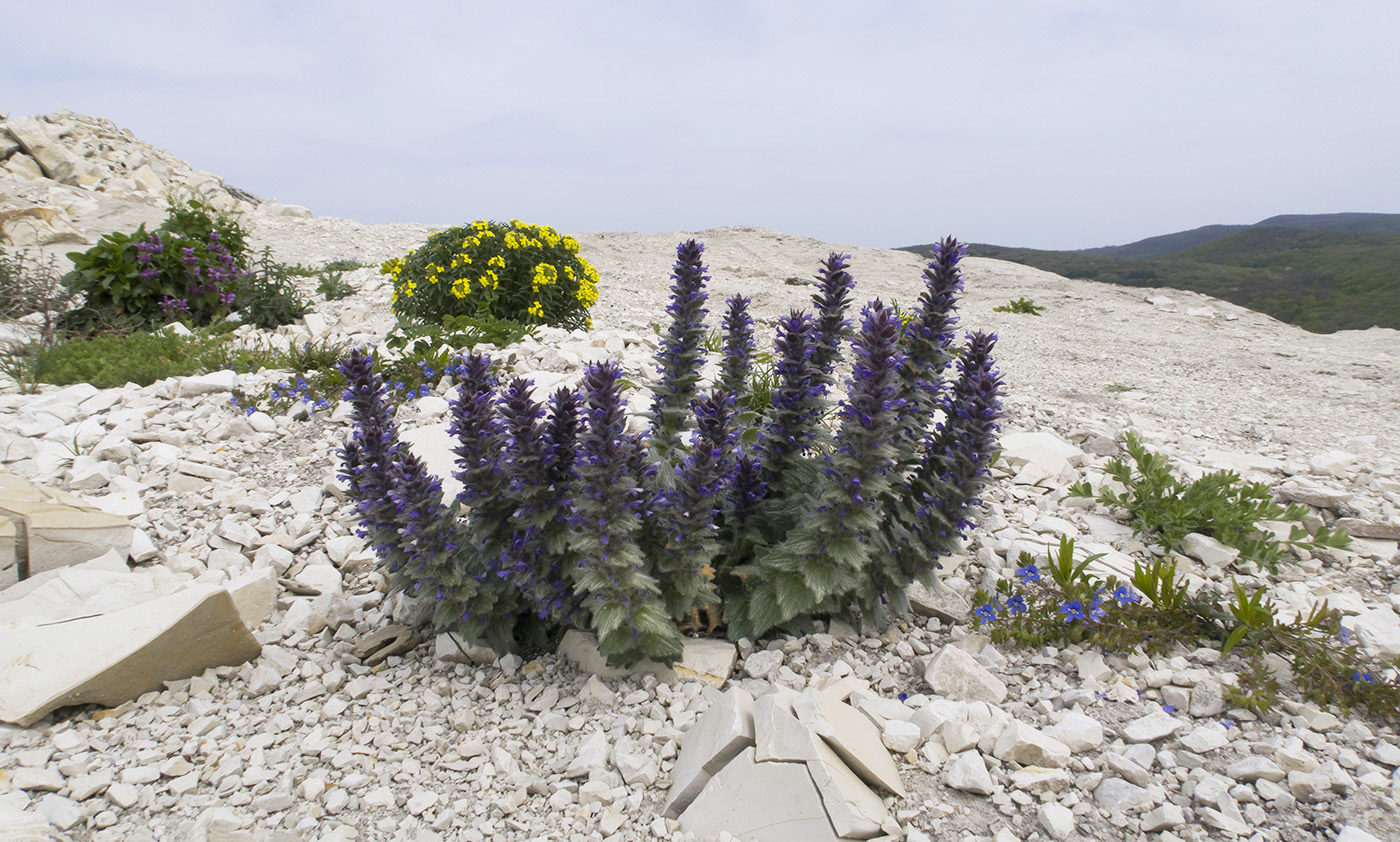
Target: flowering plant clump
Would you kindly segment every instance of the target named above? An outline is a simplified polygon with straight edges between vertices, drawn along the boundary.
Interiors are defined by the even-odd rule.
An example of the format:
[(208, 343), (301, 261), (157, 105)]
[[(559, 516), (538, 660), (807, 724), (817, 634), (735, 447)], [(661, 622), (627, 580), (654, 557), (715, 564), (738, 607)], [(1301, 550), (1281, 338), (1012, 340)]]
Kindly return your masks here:
[(132, 234), (109, 233), (89, 251), (69, 253), (75, 268), (64, 280), (72, 290), (86, 297), (77, 320), (87, 319), (91, 326), (112, 325), (145, 328), (176, 319), (197, 326), (207, 325), (239, 307), (235, 287), (245, 266), (245, 232), (234, 218), (215, 212), (195, 199), (182, 204), (171, 204), (167, 218), (156, 231), (147, 233), (144, 225)]
[[(907, 323), (878, 299), (864, 306), (857, 322), (846, 317), (854, 284), (844, 255), (833, 254), (823, 264), (813, 301), (816, 315), (794, 311), (777, 324), (772, 401), (740, 411), (756, 352), (746, 298), (732, 297), (725, 310), (719, 376), (709, 385), (701, 375), (706, 353), (704, 248), (693, 240), (678, 246), (668, 329), (657, 352), (658, 378), (646, 433), (629, 433), (618, 367), (610, 361), (589, 366), (579, 391), (560, 390), (541, 407), (524, 379), (501, 384), (488, 357), (466, 355), (452, 412), (461, 493), (452, 501), (397, 440), (389, 392), (365, 352), (341, 361), (357, 430), (341, 452), (345, 478), (360, 510), (361, 528), (392, 575), (392, 587), (410, 593), (432, 626), (505, 649), (552, 638), (568, 627), (593, 629), (610, 664), (627, 665), (645, 657), (670, 664), (682, 655), (681, 628), (723, 627), (730, 638), (757, 638), (777, 628), (802, 630), (819, 616), (881, 626), (908, 610), (905, 588), (914, 581), (936, 586), (937, 559), (955, 548), (995, 454), (1002, 385), (991, 355), (996, 337), (970, 334), (954, 375), (949, 374), (963, 247), (950, 238), (941, 243), (926, 271), (919, 310)], [(842, 397), (837, 395), (835, 371), (844, 347), (855, 355)]]
[[(1170, 560), (1160, 559), (1135, 564), (1131, 583), (1100, 579), (1087, 571), (1099, 555), (1076, 559), (1074, 540), (1063, 537), (1043, 568), (1023, 552), (1013, 580), (1001, 579), (993, 592), (978, 590), (970, 616), (975, 626), (988, 631), (993, 641), (1034, 646), (1080, 644), (1114, 650), (1166, 654), (1183, 645), (1189, 648), (1213, 644), (1245, 661), (1236, 685), (1225, 690), (1231, 705), (1263, 712), (1270, 710), (1284, 689), (1293, 690), (1322, 705), (1335, 704), (1345, 710), (1356, 706), (1384, 719), (1394, 720), (1400, 710), (1400, 659), (1383, 664), (1367, 656), (1341, 624), (1342, 612), (1321, 602), (1307, 614), (1283, 623), (1262, 588), (1251, 593), (1236, 581), (1231, 593), (1221, 595), (1205, 587), (1192, 594)], [(1265, 658), (1282, 658), (1289, 666), (1281, 680)]]
[(456, 227), (432, 235), (424, 245), (404, 256), (386, 261), (380, 269), (393, 280), (393, 309), (401, 319), (439, 325), (445, 316), (487, 317), (531, 324), (546, 324), (572, 329), (592, 326), (587, 311), (598, 300), (597, 271), (578, 255), (579, 247), (575, 238), (560, 235), (552, 228), (513, 220), (508, 224), (479, 219), (468, 226)]

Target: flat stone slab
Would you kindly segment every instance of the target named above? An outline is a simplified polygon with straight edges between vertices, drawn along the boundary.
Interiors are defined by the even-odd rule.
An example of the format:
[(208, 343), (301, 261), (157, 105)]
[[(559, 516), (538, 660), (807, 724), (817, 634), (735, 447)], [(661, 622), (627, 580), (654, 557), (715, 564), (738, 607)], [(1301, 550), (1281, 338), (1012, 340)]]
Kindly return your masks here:
[(59, 707), (87, 702), (113, 706), (160, 688), (163, 682), (195, 676), (209, 667), (242, 663), (256, 658), (262, 648), (243, 623), (232, 595), (222, 587), (197, 586), (118, 612), (43, 625), (0, 631), (0, 720), (26, 727)]
[(1185, 722), (1174, 718), (1163, 712), (1155, 712), (1139, 718), (1126, 724), (1122, 731), (1123, 740), (1130, 743), (1148, 743), (1163, 739), (1170, 736), (1185, 726)]
[[(45, 571), (87, 561), (115, 549), (125, 558), (132, 545), (134, 529), (127, 518), (105, 512), (74, 495), (32, 484), (7, 472), (0, 472), (0, 517), (12, 521), (13, 529), (9, 558), (19, 580)], [(27, 560), (22, 567), (13, 561), (22, 555)], [(0, 568), (11, 566), (0, 561)]]
[(739, 753), (710, 783), (679, 817), (681, 829), (702, 838), (714, 837), (725, 831), (748, 842), (839, 842), (819, 792), (805, 764), (775, 762), (759, 763), (754, 760), (754, 749), (748, 748)]
[(182, 587), (180, 577), (163, 567), (152, 567), (150, 571), (133, 572), (118, 552), (113, 551), (85, 562), (42, 572), (0, 592), (0, 630), (50, 623), (117, 611), (175, 592)]

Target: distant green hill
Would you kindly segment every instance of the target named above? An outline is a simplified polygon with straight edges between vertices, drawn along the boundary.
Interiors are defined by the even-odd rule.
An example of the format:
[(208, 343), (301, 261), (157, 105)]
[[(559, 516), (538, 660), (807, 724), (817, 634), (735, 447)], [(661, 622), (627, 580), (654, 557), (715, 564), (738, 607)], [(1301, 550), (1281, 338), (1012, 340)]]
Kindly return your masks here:
[[(1400, 214), (1339, 214), (1309, 217), (1275, 217), (1252, 226), (1214, 226), (1146, 240), (1113, 249), (1154, 256), (1144, 259), (1104, 253), (1113, 250), (1049, 251), (976, 244), (969, 246), (970, 255), (1008, 260), (1070, 277), (1137, 287), (1169, 287), (1196, 291), (1258, 311), (1317, 333), (1376, 326), (1400, 329)], [(1278, 220), (1308, 220), (1311, 230), (1281, 226)], [(927, 255), (929, 246), (909, 246), (905, 250)], [(1220, 229), (1232, 229), (1220, 236), (1201, 237), (1198, 232), (1218, 233)]]
[(970, 254), (1009, 260), (1071, 277), (1138, 287), (1170, 287), (1190, 290), (1220, 298), (1319, 333), (1379, 326), (1400, 329), (1400, 235), (1305, 231), (1283, 228), (1253, 228), (1158, 259), (1134, 260), (1071, 252), (1042, 251), (973, 245)]

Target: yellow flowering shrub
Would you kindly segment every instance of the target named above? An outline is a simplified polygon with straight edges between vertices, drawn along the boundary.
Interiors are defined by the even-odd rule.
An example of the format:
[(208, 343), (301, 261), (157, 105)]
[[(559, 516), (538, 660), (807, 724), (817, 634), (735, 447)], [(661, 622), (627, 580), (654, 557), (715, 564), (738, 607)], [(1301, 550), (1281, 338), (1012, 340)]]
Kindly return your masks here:
[(512, 320), (528, 324), (550, 324), (568, 329), (592, 327), (588, 311), (598, 298), (598, 272), (578, 255), (578, 241), (547, 226), (532, 225), (515, 219), (507, 223), (478, 220), (469, 225), (456, 227), (432, 235), (422, 247), (384, 263), (380, 270), (393, 280), (393, 310), (402, 319), (438, 325), (446, 317), (484, 317)]

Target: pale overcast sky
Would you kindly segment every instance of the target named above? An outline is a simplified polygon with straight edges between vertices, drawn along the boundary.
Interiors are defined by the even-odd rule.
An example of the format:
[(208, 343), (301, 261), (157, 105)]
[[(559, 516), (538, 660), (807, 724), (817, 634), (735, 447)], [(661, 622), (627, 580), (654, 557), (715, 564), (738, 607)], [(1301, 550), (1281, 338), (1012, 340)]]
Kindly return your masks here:
[(833, 241), (880, 247), (924, 243), (951, 233), (965, 240), (1045, 248), (1096, 247), (1213, 223), (1245, 223), (1282, 213), (1400, 212), (1400, 5), (1390, 0), (1064, 0), (925, 2), (660, 2), (139, 2), (8, 3), (0, 15), (0, 108), (14, 116), (68, 109), (102, 117), (249, 192), (364, 222), (462, 223), (477, 218), (519, 218), (569, 231), (671, 231), (748, 224)]

